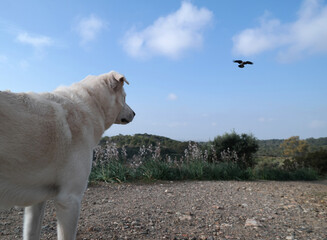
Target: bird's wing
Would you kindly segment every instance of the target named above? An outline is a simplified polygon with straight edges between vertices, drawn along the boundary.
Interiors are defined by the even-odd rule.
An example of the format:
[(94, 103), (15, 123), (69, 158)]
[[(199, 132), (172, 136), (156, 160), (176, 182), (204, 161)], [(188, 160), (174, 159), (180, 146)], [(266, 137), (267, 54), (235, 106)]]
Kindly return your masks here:
[(245, 61), (244, 64), (253, 64), (253, 62), (249, 61)]
[(233, 62), (241, 64), (243, 61), (241, 60), (234, 60)]

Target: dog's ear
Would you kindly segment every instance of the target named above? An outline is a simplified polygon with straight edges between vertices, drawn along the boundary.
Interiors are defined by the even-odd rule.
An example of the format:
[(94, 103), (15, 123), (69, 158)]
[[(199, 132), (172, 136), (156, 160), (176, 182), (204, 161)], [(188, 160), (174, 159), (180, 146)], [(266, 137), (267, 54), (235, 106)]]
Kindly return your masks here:
[(106, 74), (101, 75), (102, 78), (104, 82), (107, 86), (115, 91), (117, 91), (123, 87), (124, 82), (126, 82), (128, 85), (129, 83), (123, 75), (119, 73), (112, 71)]
[(128, 85), (129, 83), (123, 75), (119, 73), (115, 72), (113, 72), (113, 78), (120, 84), (117, 84), (123, 86), (123, 85), (125, 81)]

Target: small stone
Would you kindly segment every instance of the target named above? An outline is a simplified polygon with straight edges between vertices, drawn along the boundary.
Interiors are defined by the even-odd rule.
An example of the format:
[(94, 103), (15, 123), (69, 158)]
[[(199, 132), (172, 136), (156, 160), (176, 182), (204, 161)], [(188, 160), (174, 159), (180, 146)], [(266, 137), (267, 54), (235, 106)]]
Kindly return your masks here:
[(245, 223), (245, 227), (258, 227), (258, 222), (254, 219), (247, 219)]
[(141, 224), (137, 221), (132, 221), (131, 224), (132, 226), (139, 225)]
[(220, 228), (221, 227), (222, 228), (232, 227), (232, 224), (225, 223), (221, 224)]
[(90, 232), (95, 232), (96, 231), (95, 227), (92, 226), (88, 228), (87, 231)]
[(186, 220), (190, 220), (193, 218), (189, 215), (181, 215), (180, 217), (179, 215), (179, 220), (183, 221)]
[(218, 209), (223, 210), (224, 208), (224, 207), (216, 205), (211, 206), (216, 209)]

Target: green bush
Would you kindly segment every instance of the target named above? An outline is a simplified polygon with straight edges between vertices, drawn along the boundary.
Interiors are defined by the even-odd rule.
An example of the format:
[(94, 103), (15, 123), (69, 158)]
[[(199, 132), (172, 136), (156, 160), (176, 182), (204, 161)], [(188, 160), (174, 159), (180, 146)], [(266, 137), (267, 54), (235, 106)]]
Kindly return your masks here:
[(93, 167), (90, 175), (89, 180), (92, 182), (96, 181), (111, 182), (124, 182), (128, 180), (134, 179), (134, 171), (133, 169), (128, 167), (118, 160), (114, 160), (105, 164), (96, 166)]
[(143, 164), (136, 170), (138, 179), (145, 180), (199, 180), (203, 178), (203, 164), (199, 161), (194, 161), (186, 163), (182, 163), (178, 164), (155, 160), (152, 159), (147, 161)]
[(203, 180), (248, 180), (252, 178), (252, 174), (251, 173), (248, 169), (244, 169), (240, 168), (237, 164), (230, 162), (220, 162), (218, 163), (211, 163), (207, 164), (204, 168), (204, 175)]
[(228, 162), (216, 163), (210, 163), (203, 161), (195, 160), (195, 161), (180, 163), (178, 164), (155, 160), (148, 160), (137, 168), (133, 179), (144, 180), (210, 180), (247, 180), (252, 179), (252, 172), (248, 169), (244, 169), (240, 168), (237, 164)]
[(315, 169), (321, 174), (326, 174), (327, 172), (327, 149), (325, 149), (321, 148), (320, 150), (312, 152), (307, 153), (305, 156), (295, 158), (295, 162), (300, 165), (306, 167), (310, 167)]
[(295, 181), (296, 180), (307, 180), (305, 181), (313, 180), (317, 180), (319, 176), (317, 172), (314, 169), (310, 168), (301, 168), (295, 169), (291, 171), (280, 168), (254, 168), (253, 171), (253, 175), (254, 179), (269, 180), (287, 181), (291, 180)]
[(135, 169), (125, 165), (118, 161), (113, 161), (112, 163), (101, 166), (97, 166), (93, 168), (90, 177), (90, 181), (119, 182), (142, 180), (150, 181), (157, 180), (168, 180), (172, 181), (181, 180), (277, 180), (281, 181), (292, 180), (318, 180), (318, 172), (311, 168), (301, 168), (290, 171), (281, 168), (273, 167), (257, 167), (253, 169), (249, 168), (245, 169), (239, 167), (236, 163), (226, 162), (210, 163), (202, 161), (196, 161), (178, 164), (155, 160), (149, 160), (144, 163)]
[(243, 134), (239, 135), (234, 131), (231, 133), (226, 133), (222, 136), (218, 136), (214, 139), (213, 144), (216, 154), (217, 152), (217, 157), (219, 161), (225, 161), (224, 157), (230, 161), (234, 162), (240, 167), (245, 169), (249, 167), (253, 167), (255, 163), (254, 159), (254, 155), (257, 151), (259, 147), (257, 139), (253, 135)]
[(146, 161), (136, 169), (136, 178), (140, 180), (178, 180), (180, 179), (176, 179), (176, 175), (179, 173), (166, 162), (156, 160), (152, 159), (150, 159)]

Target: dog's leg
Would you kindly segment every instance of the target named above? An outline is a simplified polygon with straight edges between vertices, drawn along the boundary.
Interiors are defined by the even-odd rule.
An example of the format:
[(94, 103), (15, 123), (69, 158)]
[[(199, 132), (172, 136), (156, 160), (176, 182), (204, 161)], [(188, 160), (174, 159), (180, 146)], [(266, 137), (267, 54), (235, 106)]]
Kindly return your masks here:
[(42, 202), (31, 206), (25, 207), (24, 216), (23, 240), (37, 240), (40, 238), (40, 234), (42, 222), (44, 211), (45, 206), (45, 202)]
[(57, 199), (55, 202), (56, 209), (57, 213), (57, 224), (58, 240), (74, 240), (76, 236), (77, 225), (79, 216), (81, 200), (82, 196), (79, 196), (72, 195), (68, 196), (63, 199)]

